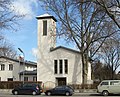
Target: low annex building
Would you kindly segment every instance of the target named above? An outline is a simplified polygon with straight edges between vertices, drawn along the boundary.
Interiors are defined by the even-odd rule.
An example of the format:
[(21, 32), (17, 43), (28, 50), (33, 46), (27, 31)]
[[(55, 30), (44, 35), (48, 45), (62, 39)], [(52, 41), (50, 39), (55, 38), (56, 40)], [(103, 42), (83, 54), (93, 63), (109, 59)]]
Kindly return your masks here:
[(23, 62), (25, 61), (21, 60), (10, 58), (4, 56), (0, 56), (0, 81), (23, 81), (23, 71), (24, 73), (24, 81), (37, 81), (37, 63), (28, 61)]

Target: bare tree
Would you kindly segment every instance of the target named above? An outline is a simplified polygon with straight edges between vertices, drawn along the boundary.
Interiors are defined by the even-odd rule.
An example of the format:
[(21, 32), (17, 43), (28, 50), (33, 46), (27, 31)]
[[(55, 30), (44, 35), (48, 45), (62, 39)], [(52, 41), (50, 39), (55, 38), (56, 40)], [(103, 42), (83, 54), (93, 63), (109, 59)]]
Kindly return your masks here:
[(0, 32), (0, 42), (3, 38), (4, 40), (4, 37)]
[[(48, 9), (46, 10), (51, 12), (55, 15), (59, 22), (58, 35), (66, 36), (65, 37), (68, 42), (70, 42), (71, 41), (75, 43), (77, 47), (80, 51), (82, 57), (83, 75), (83, 84), (87, 83), (88, 64), (88, 62), (96, 53), (105, 41), (108, 38), (114, 34), (115, 34), (117, 29), (116, 28), (113, 24), (113, 22), (106, 17), (106, 13), (97, 6), (92, 2), (88, 2), (84, 3), (85, 2), (79, 2), (78, 4), (78, 0), (39, 0), (42, 2), (44, 7)], [(112, 29), (107, 29), (110, 28)], [(94, 51), (93, 49), (94, 47)]]
[(12, 5), (12, 1), (14, 0), (0, 0), (0, 30), (5, 29), (9, 29), (16, 30), (15, 27), (16, 24), (18, 24), (18, 20), (19, 20), (23, 17), (25, 16), (23, 15), (19, 15), (15, 14), (14, 6)]
[(114, 37), (109, 39), (105, 42), (104, 43), (104, 44), (101, 49), (102, 53), (101, 51), (101, 56), (105, 63), (107, 65), (111, 72), (108, 72), (112, 75), (110, 76), (112, 80), (113, 78), (114, 80), (114, 76), (116, 72), (116, 71), (120, 65), (120, 42), (118, 38), (116, 37)]
[(18, 21), (22, 19), (25, 15), (20, 15), (16, 14), (14, 7), (12, 4), (13, 0), (0, 0), (0, 56), (4, 56), (14, 58), (16, 54), (16, 50), (15, 52), (13, 45), (11, 44), (7, 41), (6, 40), (4, 37), (3, 33), (2, 32), (7, 29), (8, 31), (8, 29), (11, 30), (15, 30), (15, 31), (17, 30), (15, 26), (19, 24)]
[(5, 38), (1, 40), (0, 41), (0, 56), (10, 57), (11, 58), (15, 58), (17, 53), (13, 47), (12, 43), (11, 45)]
[(109, 69), (107, 65), (104, 64), (98, 60), (96, 62), (95, 60), (92, 64), (92, 77), (94, 81), (101, 81), (106, 79), (110, 79), (111, 74), (110, 76), (110, 74), (111, 70)]
[(94, 0), (95, 3), (101, 7), (102, 7), (103, 11), (105, 11), (109, 17), (113, 20), (118, 27), (119, 29), (120, 27), (120, 1), (118, 0)]
[(120, 1), (118, 0), (78, 0), (76, 1), (80, 4), (81, 3), (85, 3), (92, 2), (96, 5), (101, 8), (101, 10), (107, 14), (114, 22), (118, 27), (119, 29), (120, 27)]

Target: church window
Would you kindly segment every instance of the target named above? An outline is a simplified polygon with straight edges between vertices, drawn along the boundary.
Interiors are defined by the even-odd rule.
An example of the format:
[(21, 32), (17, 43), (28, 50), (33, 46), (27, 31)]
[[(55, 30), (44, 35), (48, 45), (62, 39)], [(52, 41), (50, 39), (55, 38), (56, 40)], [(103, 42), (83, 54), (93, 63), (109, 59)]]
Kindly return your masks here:
[(47, 20), (43, 21), (43, 36), (46, 36), (47, 34)]
[(68, 60), (66, 59), (61, 59), (57, 60), (54, 60), (54, 74), (68, 74)]
[(59, 73), (62, 74), (63, 72), (63, 67), (62, 60), (59, 60)]
[(58, 70), (57, 69), (58, 63), (57, 65), (57, 60), (54, 60), (54, 72), (56, 75)]
[(65, 74), (68, 74), (68, 60), (66, 60), (68, 59), (64, 60), (64, 67), (65, 65), (64, 71), (65, 69)]

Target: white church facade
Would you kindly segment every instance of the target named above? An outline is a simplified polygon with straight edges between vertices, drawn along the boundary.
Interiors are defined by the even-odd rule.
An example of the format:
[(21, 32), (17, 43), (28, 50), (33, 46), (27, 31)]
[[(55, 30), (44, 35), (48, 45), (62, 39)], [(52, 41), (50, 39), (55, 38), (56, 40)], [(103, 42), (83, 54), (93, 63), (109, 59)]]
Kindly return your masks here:
[[(37, 17), (38, 23), (38, 53), (37, 70), (37, 81), (42, 81), (45, 85), (49, 84), (49, 85), (51, 84), (52, 86), (57, 85), (77, 84), (82, 84), (82, 65), (80, 52), (72, 49), (68, 48), (62, 46), (56, 47), (56, 22), (57, 20), (52, 16), (48, 14), (45, 14)], [(91, 81), (91, 65), (89, 62), (88, 69), (88, 73), (87, 78), (88, 82)]]

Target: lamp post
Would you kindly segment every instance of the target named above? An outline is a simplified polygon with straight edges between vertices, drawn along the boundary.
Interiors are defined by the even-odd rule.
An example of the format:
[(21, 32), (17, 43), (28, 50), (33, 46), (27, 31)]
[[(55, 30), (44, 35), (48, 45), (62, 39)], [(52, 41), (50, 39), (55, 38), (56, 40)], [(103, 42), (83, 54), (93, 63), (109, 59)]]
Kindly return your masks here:
[(22, 53), (24, 58), (23, 61), (23, 85), (24, 83), (24, 73), (25, 67), (24, 69), (25, 63), (25, 54), (22, 49), (18, 48), (18, 50)]

